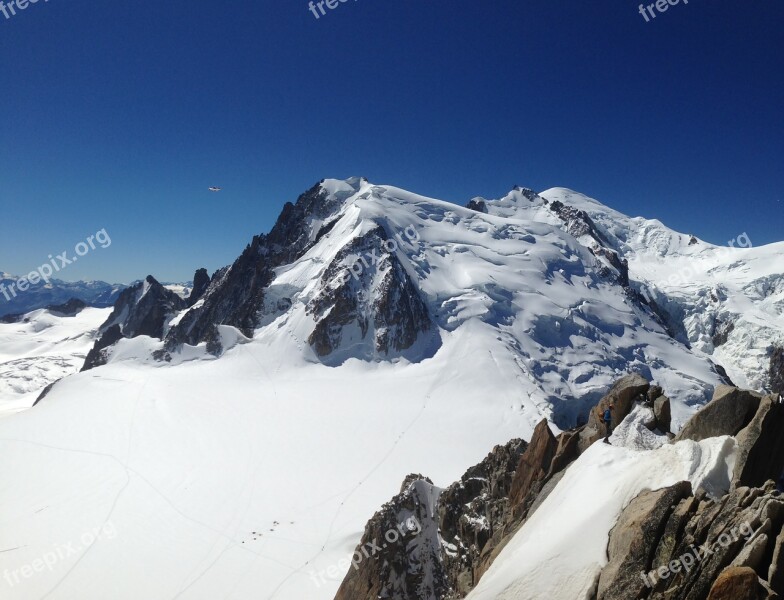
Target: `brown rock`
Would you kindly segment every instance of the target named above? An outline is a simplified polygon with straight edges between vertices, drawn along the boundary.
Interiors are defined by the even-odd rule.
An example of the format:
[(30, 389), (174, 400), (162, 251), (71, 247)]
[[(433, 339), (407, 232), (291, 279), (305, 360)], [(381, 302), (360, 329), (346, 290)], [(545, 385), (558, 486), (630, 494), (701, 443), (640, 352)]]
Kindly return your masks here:
[(773, 556), (768, 572), (768, 581), (771, 588), (780, 595), (784, 596), (784, 529), (782, 529), (775, 540)]
[(762, 589), (759, 583), (756, 572), (752, 569), (748, 567), (727, 567), (719, 576), (713, 585), (708, 596), (708, 600), (757, 600), (761, 597)]
[(670, 401), (667, 396), (662, 395), (654, 400), (653, 407), (657, 427), (663, 432), (669, 432), (671, 427), (671, 412)]
[(762, 396), (758, 393), (720, 384), (715, 390), (713, 399), (696, 413), (686, 424), (675, 438), (674, 442), (688, 439), (696, 441), (724, 435), (735, 435), (752, 420), (759, 406)]
[(667, 488), (655, 491), (643, 491), (630, 502), (611, 531), (608, 547), (609, 562), (601, 572), (598, 584), (597, 600), (622, 600), (641, 597), (649, 589), (641, 574), (658, 565), (651, 565), (652, 554), (651, 549), (656, 547), (660, 535), (672, 512), (673, 508), (680, 500), (691, 496), (692, 491), (690, 482), (684, 481)]
[(761, 487), (768, 479), (777, 480), (784, 467), (784, 404), (777, 404), (775, 396), (767, 396), (760, 401), (759, 407), (751, 421), (736, 437), (738, 450), (733, 476), (733, 485)]
[(525, 510), (524, 501), (535, 483), (545, 479), (557, 450), (558, 443), (550, 430), (546, 419), (543, 419), (536, 427), (527, 448), (520, 458), (511, 487), (509, 498), (509, 506), (514, 516), (518, 516)]

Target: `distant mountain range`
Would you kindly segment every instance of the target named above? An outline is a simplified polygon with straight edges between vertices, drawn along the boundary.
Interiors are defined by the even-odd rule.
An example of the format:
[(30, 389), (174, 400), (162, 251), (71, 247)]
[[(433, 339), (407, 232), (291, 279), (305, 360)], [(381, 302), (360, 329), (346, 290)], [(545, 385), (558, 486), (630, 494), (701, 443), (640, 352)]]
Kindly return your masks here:
[[(105, 307), (113, 305), (121, 291), (127, 286), (123, 284), (112, 284), (102, 281), (86, 281), (68, 282), (52, 278), (49, 283), (40, 282), (30, 286), (25, 292), (17, 291), (17, 283), (22, 277), (0, 272), (0, 294), (0, 317), (10, 314), (22, 314), (51, 305), (62, 304), (73, 298), (78, 299), (89, 305), (97, 307)], [(11, 292), (12, 286), (15, 294)]]
[[(54, 279), (47, 283), (41, 282), (31, 286), (24, 292), (17, 291), (17, 283), (22, 277), (0, 271), (0, 318), (9, 315), (22, 315), (31, 311), (65, 303), (70, 300), (77, 299), (90, 306), (101, 308), (113, 306), (122, 291), (130, 286), (124, 284), (112, 284), (102, 281), (82, 281), (70, 282)], [(162, 284), (183, 298), (190, 293), (191, 282), (169, 283)], [(15, 290), (15, 295), (10, 290)]]

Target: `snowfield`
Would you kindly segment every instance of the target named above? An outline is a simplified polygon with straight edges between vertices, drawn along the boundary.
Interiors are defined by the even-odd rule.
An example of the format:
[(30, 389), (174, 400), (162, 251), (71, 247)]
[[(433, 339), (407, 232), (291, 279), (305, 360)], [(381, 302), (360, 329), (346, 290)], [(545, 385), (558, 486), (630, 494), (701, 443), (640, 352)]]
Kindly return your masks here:
[[(146, 336), (122, 340), (111, 349), (108, 365), (76, 374), (107, 311), (88, 309), (71, 320), (34, 312), (28, 324), (0, 325), (0, 356), (7, 374), (0, 395), (7, 412), (29, 406), (45, 384), (67, 374), (35, 408), (0, 418), (0, 598), (12, 600), (332, 599), (345, 573), (340, 571), (323, 586), (310, 576), (350, 558), (370, 516), (395, 494), (408, 473), (423, 473), (441, 487), (452, 483), (498, 444), (529, 435), (544, 416), (555, 431), (572, 425), (620, 377), (634, 370), (662, 387), (672, 400), (674, 428), (683, 423), (720, 383), (712, 358), (742, 383), (764, 380), (758, 361), (767, 347), (782, 340), (782, 257), (777, 246), (718, 252), (649, 220), (631, 219), (575, 192), (554, 188), (532, 199), (518, 189), (479, 212), (395, 188), (355, 179), (322, 183), (329, 199), (340, 199), (324, 236), (325, 219), (312, 219), (310, 240), (319, 240), (299, 259), (280, 268), (265, 295), (265, 311), (251, 339), (226, 324), (218, 329), (225, 353), (217, 359), (203, 345), (183, 347), (168, 363), (151, 359), (164, 343)], [(489, 572), (471, 598), (515, 597), (517, 588), (542, 591), (544, 597), (577, 599), (602, 565), (607, 532), (625, 503), (644, 487), (665, 486), (684, 478), (720, 487), (733, 455), (726, 439), (655, 448), (661, 440), (641, 430), (645, 414), (637, 413), (621, 432), (629, 448), (595, 445), (579, 459)], [(379, 225), (392, 238), (401, 233), (396, 256), (422, 296), (435, 326), (403, 354), (378, 357), (357, 326), (330, 357), (318, 357), (307, 341), (315, 325), (305, 306), (322, 290), (324, 270), (352, 240)], [(588, 212), (610, 246), (629, 259), (631, 287), (655, 286), (665, 310), (684, 318), (683, 340), (673, 339), (651, 311), (632, 297), (591, 249), (595, 239), (571, 233), (543, 202), (559, 200)], [(667, 286), (668, 259), (701, 268), (689, 286)], [(726, 344), (715, 347), (711, 340), (715, 318), (736, 319)], [(21, 359), (37, 365), (34, 377), (27, 378)], [(552, 595), (559, 585), (575, 595)], [(418, 236), (401, 235), (411, 227)]]
[(26, 314), (23, 322), (10, 324), (0, 324), (0, 417), (31, 407), (42, 390), (51, 383), (63, 377), (77, 372), (83, 365), (85, 356), (95, 342), (95, 333), (111, 312), (110, 308), (86, 308), (74, 317), (59, 316), (42, 309)]

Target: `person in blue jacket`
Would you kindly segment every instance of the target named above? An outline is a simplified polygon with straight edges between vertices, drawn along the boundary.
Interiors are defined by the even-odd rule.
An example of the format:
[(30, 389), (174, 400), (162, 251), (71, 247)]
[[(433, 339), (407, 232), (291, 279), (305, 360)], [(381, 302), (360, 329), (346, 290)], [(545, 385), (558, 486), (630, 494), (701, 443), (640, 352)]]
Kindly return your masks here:
[(605, 424), (606, 428), (606, 435), (603, 442), (610, 445), (609, 438), (612, 432), (612, 410), (614, 410), (614, 405), (610, 404), (608, 408), (604, 412), (602, 420)]

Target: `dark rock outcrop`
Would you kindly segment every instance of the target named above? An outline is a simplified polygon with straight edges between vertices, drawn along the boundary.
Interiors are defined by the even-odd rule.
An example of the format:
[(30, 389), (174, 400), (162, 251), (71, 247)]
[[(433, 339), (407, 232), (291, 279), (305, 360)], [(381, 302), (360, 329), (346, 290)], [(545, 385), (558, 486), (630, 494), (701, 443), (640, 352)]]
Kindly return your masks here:
[(549, 209), (564, 222), (566, 231), (576, 238), (588, 236), (594, 239), (598, 246), (609, 249), (611, 246), (608, 240), (596, 226), (594, 222), (586, 212), (558, 201), (549, 203)]
[(768, 570), (768, 575), (767, 579), (771, 588), (780, 595), (784, 596), (784, 528), (778, 534), (774, 542), (774, 549), (770, 566)]
[(777, 394), (784, 394), (784, 348), (778, 346), (774, 346), (771, 352), (769, 363), (769, 386), (772, 393)]
[(669, 397), (660, 394), (653, 402), (653, 408), (657, 426), (659, 430), (666, 433), (671, 431), (671, 409)]
[(7, 314), (0, 317), (0, 323), (8, 324), (12, 324), (21, 322), (24, 318), (24, 314)]
[(714, 332), (712, 338), (712, 343), (714, 347), (718, 347), (726, 343), (730, 335), (735, 327), (735, 323), (732, 321), (717, 321), (714, 325)]
[(514, 440), (503, 446), (498, 446), (482, 462), (468, 470), (461, 480), (445, 489), (438, 499), (438, 529), (446, 546), (441, 556), (450, 591), (443, 598), (462, 598), (474, 587), (486, 568), (486, 556), (494, 541), (507, 525), (507, 517), (509, 510), (509, 496), (514, 484), (515, 470), (528, 446), (521, 440)]
[(487, 213), (488, 211), (486, 203), (484, 199), (480, 198), (474, 198), (469, 201), (466, 206), (469, 209), (474, 210), (478, 212)]
[(421, 334), (431, 329), (432, 323), (427, 308), (416, 286), (394, 252), (390, 251), (397, 243), (389, 237), (383, 228), (375, 227), (343, 248), (332, 261), (321, 278), (322, 293), (310, 301), (307, 312), (315, 317), (316, 325), (308, 340), (318, 356), (325, 357), (337, 350), (346, 335), (351, 336), (352, 352), (356, 354), (364, 341), (366, 358), (378, 355), (384, 357), (401, 352), (411, 347)]
[(50, 383), (41, 391), (36, 399), (33, 404), (34, 407), (45, 398), (51, 391), (54, 387), (61, 379), (58, 379)]
[(114, 306), (112, 313), (99, 329), (101, 336), (87, 356), (82, 371), (88, 370), (106, 363), (106, 349), (122, 338), (134, 338), (142, 335), (162, 339), (168, 322), (177, 312), (186, 308), (186, 301), (162, 285), (151, 274), (145, 280), (123, 290)]
[(62, 304), (55, 304), (47, 306), (46, 309), (50, 312), (59, 316), (67, 317), (71, 317), (75, 316), (88, 306), (85, 302), (77, 298), (72, 298)]
[(784, 404), (777, 403), (777, 396), (767, 396), (760, 401), (759, 406), (751, 422), (736, 435), (738, 448), (734, 470), (733, 480), (735, 485), (758, 487), (763, 485), (768, 480), (777, 480), (784, 469)]
[(199, 268), (195, 273), (193, 279), (193, 286), (189, 296), (187, 299), (187, 306), (191, 307), (204, 295), (208, 288), (210, 283), (210, 278), (206, 269), (204, 268)]
[[(592, 596), (598, 600), (705, 600), (709, 597), (721, 598), (742, 588), (740, 580), (760, 598), (775, 598), (784, 593), (784, 498), (769, 479), (784, 463), (782, 405), (773, 395), (760, 400), (759, 395), (734, 388), (718, 388), (715, 395), (716, 408), (701, 417), (702, 410), (694, 416), (699, 425), (683, 428), (698, 438), (736, 434), (737, 446), (734, 481), (708, 480), (695, 492), (687, 481), (655, 491), (644, 490), (625, 507), (608, 537), (608, 564), (601, 570)], [(595, 422), (553, 437), (545, 420), (538, 424), (528, 445), (517, 440), (496, 449), (480, 464), (438, 496), (430, 523), (422, 528), (441, 533), (440, 545), (431, 540), (427, 545), (428, 581), (438, 583), (427, 588), (428, 600), (455, 600), (466, 596), (564, 476), (569, 465), (581, 453), (581, 444), (597, 436), (587, 431)], [(362, 574), (350, 572), (347, 578), (357, 600), (384, 598), (406, 599), (406, 595), (377, 595), (388, 578), (409, 571), (422, 574), (422, 563), (399, 553), (388, 558), (395, 570), (377, 566)], [(636, 400), (655, 405), (667, 401), (660, 388), (633, 374), (617, 381), (599, 405), (616, 404), (614, 419), (622, 420)], [(430, 486), (424, 498), (438, 493)], [(410, 598), (424, 598), (413, 591)], [(755, 574), (754, 586), (748, 570)]]
[(429, 480), (409, 476), (401, 493), (374, 515), (366, 527), (363, 537), (353, 556), (352, 567), (337, 592), (335, 600), (374, 600), (378, 598), (393, 600), (426, 600), (443, 597), (447, 590), (446, 577), (439, 559), (440, 547), (438, 532), (434, 525), (435, 503), (438, 491)]
[(339, 590), (335, 600), (374, 600), (381, 598), (392, 600), (423, 600), (461, 598), (476, 584), (476, 571), (482, 550), (496, 529), (502, 526), (515, 467), (527, 444), (521, 440), (514, 440), (504, 446), (498, 446), (482, 462), (468, 470), (460, 481), (443, 490), (436, 489), (429, 480), (420, 476), (410, 476), (404, 481), (401, 492), (370, 519), (354, 558), (374, 544), (381, 547), (389, 531), (393, 531), (404, 521), (413, 517), (417, 519), (419, 532), (405, 538), (405, 543), (388, 544), (368, 560), (360, 560), (356, 568), (351, 567)]
[(757, 410), (762, 396), (758, 393), (723, 385), (718, 385), (714, 392), (713, 399), (696, 413), (686, 424), (676, 437), (674, 441), (689, 439), (696, 441), (718, 436), (727, 435), (734, 436), (751, 421)]
[(95, 343), (93, 347), (88, 353), (81, 371), (86, 371), (99, 366), (106, 364), (107, 360), (107, 354), (103, 351), (108, 348), (124, 337), (119, 323), (109, 327)]

